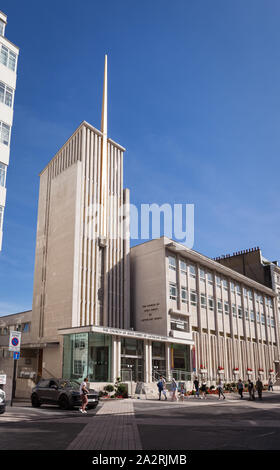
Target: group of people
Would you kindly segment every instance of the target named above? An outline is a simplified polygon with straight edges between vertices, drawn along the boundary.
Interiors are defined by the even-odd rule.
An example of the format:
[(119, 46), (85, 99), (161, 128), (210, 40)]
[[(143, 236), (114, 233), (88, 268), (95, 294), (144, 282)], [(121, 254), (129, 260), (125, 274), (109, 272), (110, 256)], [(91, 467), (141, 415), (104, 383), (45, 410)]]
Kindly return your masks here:
[[(262, 394), (264, 387), (260, 377), (259, 377), (255, 385), (249, 378), (248, 383), (249, 400), (255, 400), (255, 392), (257, 391), (259, 400), (262, 400)], [(186, 393), (186, 391), (184, 383), (181, 383), (180, 388), (173, 377), (171, 384), (170, 391), (171, 389), (171, 401), (178, 401), (177, 391), (178, 391), (180, 400), (183, 401)], [(207, 385), (206, 381), (204, 379), (200, 387), (198, 377), (195, 377), (193, 384), (195, 391), (195, 397), (198, 398), (206, 399)], [(159, 393), (159, 400), (161, 400), (162, 393), (166, 401), (167, 399), (166, 380), (161, 375), (157, 384)], [(219, 399), (225, 399), (224, 390), (224, 385), (222, 379), (220, 378), (217, 385), (217, 388)], [(243, 381), (240, 378), (237, 384), (237, 389), (241, 400), (245, 396), (243, 395), (245, 388)], [(271, 378), (268, 383), (268, 391), (273, 390), (273, 383)], [(201, 391), (202, 396), (199, 395)]]

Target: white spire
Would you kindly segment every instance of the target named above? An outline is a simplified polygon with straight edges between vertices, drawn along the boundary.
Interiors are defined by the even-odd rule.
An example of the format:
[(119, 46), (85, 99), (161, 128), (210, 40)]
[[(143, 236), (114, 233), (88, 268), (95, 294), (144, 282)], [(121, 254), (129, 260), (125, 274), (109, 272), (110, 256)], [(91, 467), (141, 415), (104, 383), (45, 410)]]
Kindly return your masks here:
[(102, 137), (101, 160), (101, 179), (100, 192), (101, 212), (100, 217), (101, 215), (100, 226), (101, 236), (107, 237), (107, 196), (108, 192), (107, 183), (108, 178), (107, 157), (107, 55), (105, 55), (104, 75), (103, 94), (102, 108), (101, 127)]

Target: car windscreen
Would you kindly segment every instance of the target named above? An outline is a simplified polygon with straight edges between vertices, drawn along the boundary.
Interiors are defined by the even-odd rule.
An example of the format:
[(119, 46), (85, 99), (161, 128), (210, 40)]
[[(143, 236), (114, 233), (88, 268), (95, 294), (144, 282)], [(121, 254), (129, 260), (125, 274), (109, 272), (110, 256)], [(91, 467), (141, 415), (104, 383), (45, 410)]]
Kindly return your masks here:
[(81, 387), (80, 386), (79, 382), (74, 381), (70, 380), (63, 380), (59, 382), (60, 389), (61, 388), (70, 388), (76, 390), (77, 390)]

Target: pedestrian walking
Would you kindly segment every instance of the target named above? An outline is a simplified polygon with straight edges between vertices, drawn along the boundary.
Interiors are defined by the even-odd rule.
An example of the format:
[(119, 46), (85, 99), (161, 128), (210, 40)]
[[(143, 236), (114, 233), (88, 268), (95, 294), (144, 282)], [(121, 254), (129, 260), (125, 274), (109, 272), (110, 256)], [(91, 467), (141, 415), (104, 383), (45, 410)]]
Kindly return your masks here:
[(165, 400), (167, 400), (166, 385), (166, 381), (164, 377), (162, 375), (161, 377), (163, 384), (163, 388), (162, 392), (165, 398)]
[(80, 386), (80, 395), (82, 403), (82, 405), (80, 409), (79, 409), (83, 414), (87, 414), (86, 407), (88, 403), (88, 396), (87, 398), (88, 391), (87, 386), (88, 378), (86, 377)]
[(180, 400), (183, 401), (184, 401), (185, 393), (185, 387), (184, 383), (181, 383), (180, 390)]
[(198, 398), (199, 398), (199, 382), (197, 377), (195, 377), (195, 379), (193, 383), (194, 385), (195, 391), (196, 389), (195, 397)]
[(268, 391), (271, 391), (269, 390), (273, 391), (273, 382), (271, 378), (270, 378), (268, 382)]
[(239, 379), (237, 386), (238, 392), (240, 396), (240, 399), (243, 399), (243, 395), (244, 385), (241, 379)]
[(217, 388), (219, 396), (219, 401), (222, 395), (223, 399), (225, 399), (225, 396), (223, 392), (223, 382), (221, 378), (220, 377)]
[(161, 400), (161, 394), (162, 392), (165, 398), (165, 400), (167, 400), (166, 389), (165, 390), (166, 383), (165, 379), (161, 376), (160, 375), (160, 379), (157, 384), (158, 388), (159, 396), (159, 400)]
[(177, 400), (176, 392), (178, 388), (178, 386), (175, 379), (173, 377), (171, 385), (172, 398), (172, 402), (173, 401)]
[(207, 387), (206, 381), (203, 381), (202, 384), (201, 388), (202, 394), (204, 399), (206, 399), (206, 395)]
[(258, 393), (258, 397), (261, 401), (262, 399), (263, 384), (262, 382), (260, 378), (261, 377), (259, 377), (256, 383), (256, 388)]
[(248, 384), (249, 400), (255, 400), (255, 391), (253, 382), (249, 379)]

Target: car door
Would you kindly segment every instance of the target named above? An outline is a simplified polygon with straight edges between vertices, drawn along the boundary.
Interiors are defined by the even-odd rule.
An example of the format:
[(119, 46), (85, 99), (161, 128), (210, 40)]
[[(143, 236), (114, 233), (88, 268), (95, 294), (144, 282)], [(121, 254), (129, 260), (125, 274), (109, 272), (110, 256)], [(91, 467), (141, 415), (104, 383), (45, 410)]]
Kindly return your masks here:
[(43, 403), (47, 403), (48, 397), (47, 392), (49, 389), (49, 380), (42, 380), (38, 383), (37, 387), (36, 392), (38, 396), (40, 401)]
[(53, 379), (51, 379), (47, 388), (45, 389), (44, 394), (44, 402), (50, 404), (55, 404), (57, 403), (59, 391), (58, 390), (58, 382)]

